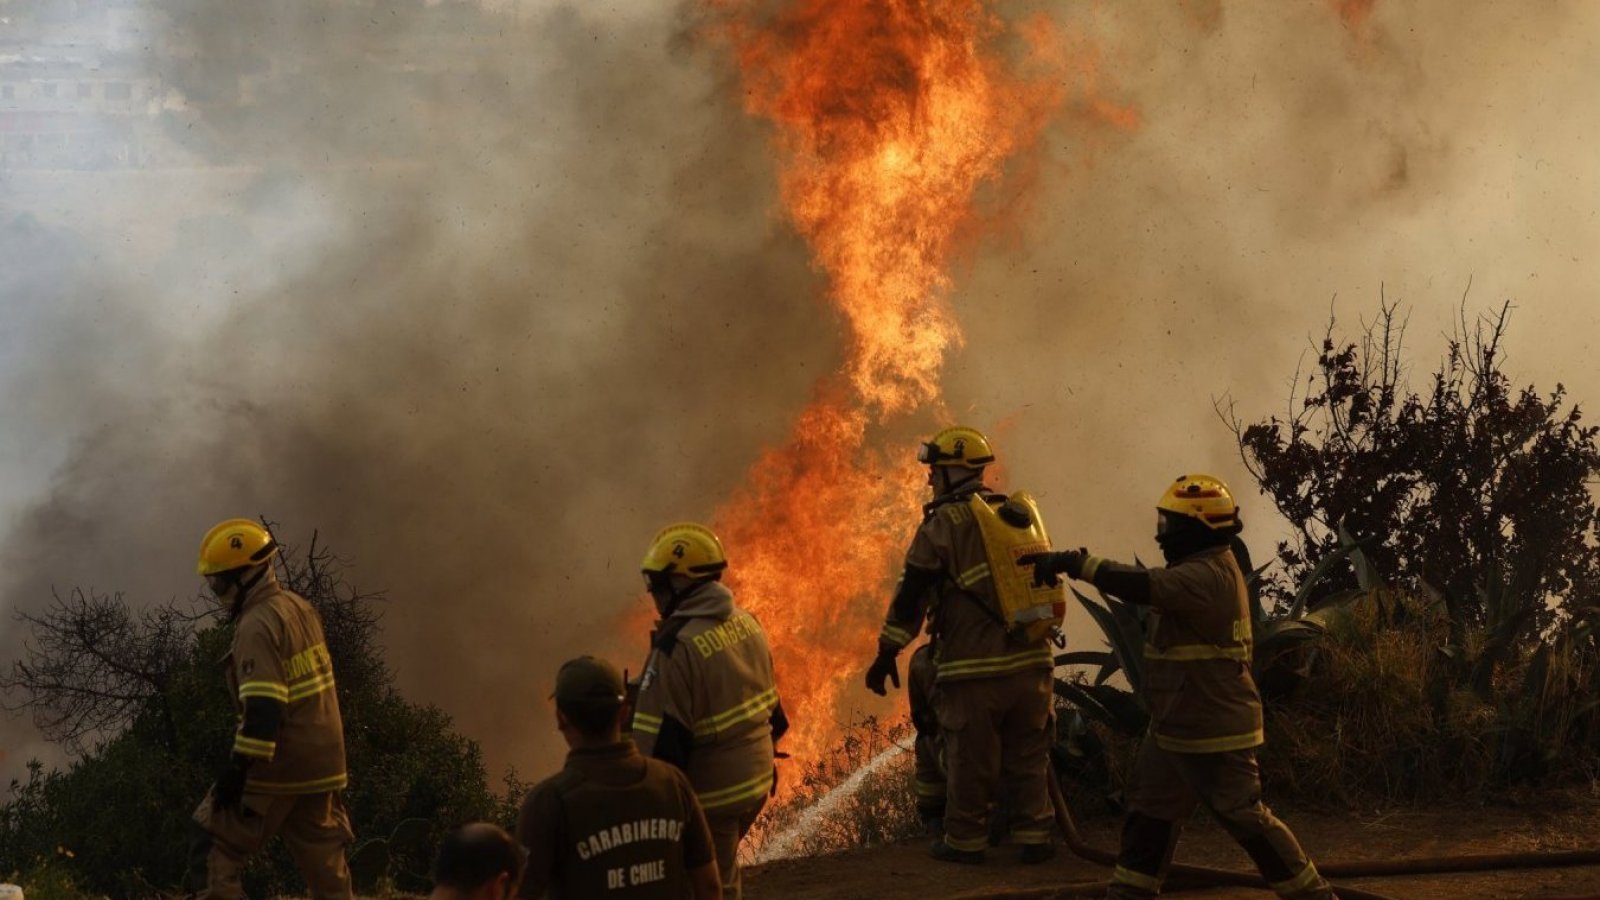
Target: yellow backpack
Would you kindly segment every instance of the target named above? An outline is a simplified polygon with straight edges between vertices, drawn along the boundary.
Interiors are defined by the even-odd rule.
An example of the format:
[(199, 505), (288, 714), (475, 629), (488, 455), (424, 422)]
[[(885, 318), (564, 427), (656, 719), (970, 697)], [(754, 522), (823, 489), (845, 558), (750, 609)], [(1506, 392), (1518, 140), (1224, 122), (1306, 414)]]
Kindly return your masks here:
[(1036, 587), (1033, 583), (1031, 568), (1019, 566), (1015, 560), (1026, 554), (1050, 551), (1051, 547), (1037, 504), (1028, 492), (1018, 491), (997, 508), (975, 492), (967, 503), (979, 527), (991, 576), (1000, 607), (998, 613), (1011, 634), (1031, 644), (1049, 638), (1063, 620), (1066, 607), (1065, 586)]

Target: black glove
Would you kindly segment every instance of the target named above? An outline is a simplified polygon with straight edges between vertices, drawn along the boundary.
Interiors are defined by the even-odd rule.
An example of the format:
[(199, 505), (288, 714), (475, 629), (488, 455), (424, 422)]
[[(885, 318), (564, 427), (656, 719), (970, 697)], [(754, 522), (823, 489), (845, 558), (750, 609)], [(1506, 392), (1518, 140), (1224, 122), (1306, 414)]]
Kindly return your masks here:
[(240, 806), (250, 763), (249, 759), (236, 754), (231, 756), (228, 765), (218, 776), (213, 791), (213, 811), (218, 812), (236, 808)]
[(1016, 560), (1019, 566), (1033, 566), (1033, 584), (1037, 587), (1056, 587), (1059, 583), (1059, 574), (1066, 574), (1074, 579), (1081, 578), (1084, 563), (1088, 556), (1087, 551), (1083, 549), (1050, 553), (1034, 553), (1021, 556)]
[(894, 687), (898, 689), (901, 685), (894, 653), (886, 649), (881, 649), (866, 674), (866, 687), (879, 696), (886, 696), (886, 680), (892, 680)]

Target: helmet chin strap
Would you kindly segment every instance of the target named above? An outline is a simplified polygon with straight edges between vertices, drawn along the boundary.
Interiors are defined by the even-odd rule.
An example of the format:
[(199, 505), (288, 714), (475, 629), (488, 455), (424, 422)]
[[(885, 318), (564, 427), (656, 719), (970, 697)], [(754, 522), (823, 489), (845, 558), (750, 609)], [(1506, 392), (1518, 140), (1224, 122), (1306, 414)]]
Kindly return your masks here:
[(1215, 531), (1198, 520), (1188, 516), (1174, 515), (1163, 515), (1164, 525), (1158, 531), (1156, 539), (1166, 561), (1170, 565), (1203, 550), (1228, 544), (1231, 537), (1243, 529), (1237, 525)]
[[(236, 569), (228, 573), (229, 591), (232, 595), (229, 612), (229, 621), (235, 620), (241, 612), (244, 601), (248, 594), (265, 576), (268, 569), (267, 564), (253, 567)], [(251, 574), (247, 582), (246, 574)]]
[(944, 466), (933, 467), (936, 492), (936, 496), (942, 497), (977, 479), (982, 479), (983, 469), (968, 469), (972, 473), (957, 481), (952, 478), (952, 468)]
[(666, 594), (668, 601), (659, 605), (658, 610), (663, 620), (674, 614), (685, 598), (706, 583), (717, 579), (715, 575), (707, 576), (692, 580), (680, 589), (674, 586), (670, 572), (651, 573), (651, 591), (653, 595)]

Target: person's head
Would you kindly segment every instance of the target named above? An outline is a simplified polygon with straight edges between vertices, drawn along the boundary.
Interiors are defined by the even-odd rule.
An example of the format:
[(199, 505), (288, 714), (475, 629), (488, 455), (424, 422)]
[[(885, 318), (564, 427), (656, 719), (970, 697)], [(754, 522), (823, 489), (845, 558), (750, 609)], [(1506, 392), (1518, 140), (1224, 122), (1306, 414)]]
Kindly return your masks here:
[(204, 578), (210, 591), (224, 605), (236, 604), (245, 592), (270, 574), (270, 562), (279, 551), (279, 546), (268, 530), (259, 523), (252, 520), (239, 518), (226, 520), (212, 527), (201, 540), (196, 572)]
[(988, 439), (976, 429), (963, 426), (954, 426), (943, 430), (919, 446), (917, 461), (929, 467), (928, 480), (933, 496), (937, 498), (971, 482), (982, 482), (986, 466), (995, 460), (994, 454)]
[(659, 614), (664, 617), (671, 615), (683, 598), (701, 584), (720, 579), (728, 563), (721, 541), (709, 528), (691, 521), (668, 525), (653, 538), (641, 564), (646, 586), (654, 601)]
[(436, 897), (467, 898), (486, 900), (508, 900), (515, 897), (521, 883), (527, 852), (511, 835), (497, 825), (479, 822), (462, 825), (447, 834), (440, 846), (434, 863), (433, 876)]
[(583, 656), (565, 662), (558, 671), (553, 695), (556, 705), (558, 727), (571, 747), (581, 747), (608, 744), (620, 740), (625, 693), (623, 679), (617, 668), (605, 660), (590, 656)]
[(1226, 483), (1212, 476), (1196, 474), (1180, 476), (1166, 490), (1157, 505), (1158, 518), (1156, 539), (1169, 565), (1201, 550), (1228, 544), (1230, 539), (1242, 531), (1237, 505)]

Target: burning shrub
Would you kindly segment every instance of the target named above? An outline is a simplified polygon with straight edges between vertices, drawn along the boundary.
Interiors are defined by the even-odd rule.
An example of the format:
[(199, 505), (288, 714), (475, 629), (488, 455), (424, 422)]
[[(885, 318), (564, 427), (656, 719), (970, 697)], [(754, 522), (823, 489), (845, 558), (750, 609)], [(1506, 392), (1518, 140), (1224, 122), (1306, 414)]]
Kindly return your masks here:
[(780, 804), (768, 805), (741, 849), (756, 861), (815, 855), (891, 843), (920, 833), (912, 777), (911, 728), (908, 720), (886, 726), (871, 716), (848, 724), (841, 739), (828, 754), (803, 769), (798, 784)]
[[(0, 815), (0, 868), (20, 867), (23, 879), (44, 878), (118, 896), (151, 896), (182, 883), (191, 814), (227, 754), (235, 714), (216, 665), (232, 638), (214, 603), (172, 603), (136, 614), (120, 596), (75, 591), (40, 614), (20, 617), (33, 630), (32, 648), (0, 680), (11, 709), (29, 709), (46, 736), (63, 744), (77, 757), (67, 770), (47, 772), (34, 763), (26, 783), (13, 781)], [(278, 565), (283, 584), (306, 597), (322, 614), (337, 677), (352, 784), (345, 797), (360, 843), (393, 832), (406, 819), (423, 818), (433, 824), (430, 838), (386, 859), (383, 873), (402, 887), (421, 887), (432, 848), (447, 826), (471, 819), (509, 820), (512, 797), (499, 798), (489, 789), (478, 745), (455, 733), (450, 718), (436, 707), (412, 704), (399, 695), (381, 655), (378, 595), (363, 594), (342, 582), (342, 563), (314, 538), (303, 555), (286, 549)], [(292, 890), (300, 881), (281, 843), (270, 856), (257, 857), (246, 877), (251, 895), (273, 895)]]

